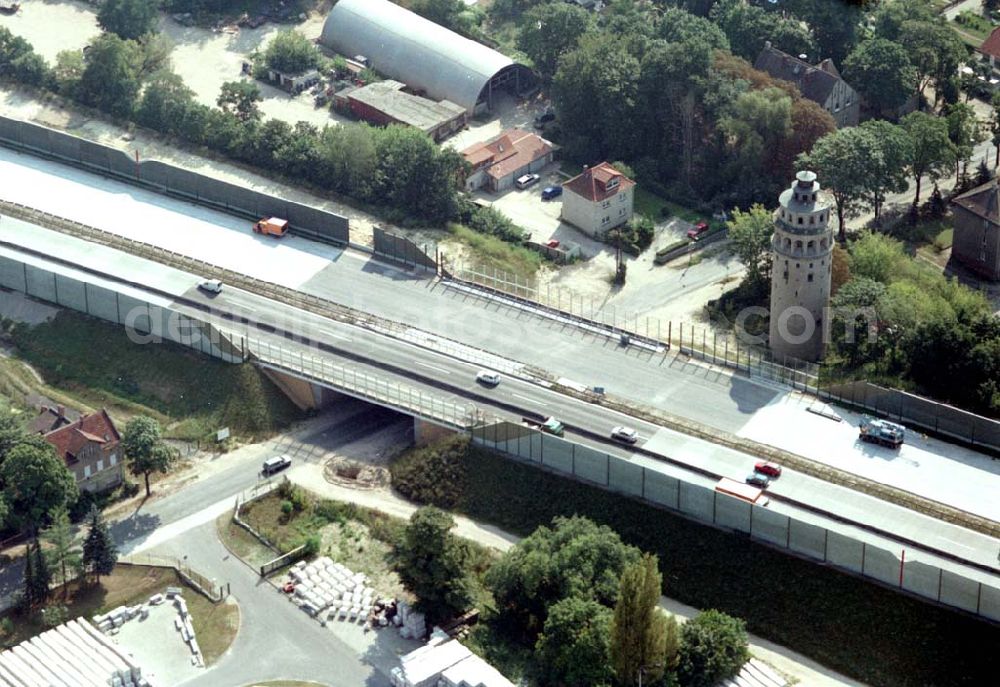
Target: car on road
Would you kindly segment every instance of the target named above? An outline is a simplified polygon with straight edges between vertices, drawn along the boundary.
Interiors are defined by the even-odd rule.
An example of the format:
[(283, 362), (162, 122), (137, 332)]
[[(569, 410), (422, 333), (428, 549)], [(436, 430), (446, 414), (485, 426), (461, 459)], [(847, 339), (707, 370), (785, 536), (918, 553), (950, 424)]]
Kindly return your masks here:
[(501, 380), (499, 373), (483, 370), (477, 373), (476, 377), (476, 381), (481, 384), (492, 387), (498, 386)]
[(262, 473), (266, 476), (268, 476), (281, 471), (287, 468), (291, 465), (291, 459), (286, 455), (281, 455), (266, 459), (263, 463), (262, 468)]
[(689, 239), (697, 241), (709, 228), (707, 222), (702, 221), (697, 223), (694, 227), (687, 232), (687, 236)]
[(758, 487), (762, 489), (767, 487), (771, 480), (765, 475), (755, 472), (746, 477), (745, 482), (750, 485)]
[(562, 195), (564, 189), (560, 186), (556, 185), (554, 186), (549, 186), (544, 188), (541, 194), (541, 197), (543, 201), (551, 200), (558, 197)]
[(560, 244), (560, 241), (556, 239), (552, 239), (548, 241), (547, 241), (545, 245), (549, 248), (558, 248)]
[(782, 467), (776, 464), (764, 461), (758, 461), (754, 467), (754, 471), (772, 478), (777, 478), (781, 476), (782, 472)]
[(556, 116), (553, 111), (547, 111), (534, 117), (534, 128), (539, 129), (544, 129), (547, 124), (555, 120)]
[(222, 281), (217, 279), (208, 279), (198, 283), (198, 288), (206, 292), (214, 294), (220, 293), (222, 291), (223, 285)]
[(611, 431), (611, 437), (615, 440), (630, 444), (635, 444), (638, 439), (638, 435), (635, 429), (622, 426), (616, 426)]
[(516, 179), (515, 184), (519, 189), (525, 189), (538, 182), (541, 178), (539, 174), (533, 173), (522, 175), (522, 176)]

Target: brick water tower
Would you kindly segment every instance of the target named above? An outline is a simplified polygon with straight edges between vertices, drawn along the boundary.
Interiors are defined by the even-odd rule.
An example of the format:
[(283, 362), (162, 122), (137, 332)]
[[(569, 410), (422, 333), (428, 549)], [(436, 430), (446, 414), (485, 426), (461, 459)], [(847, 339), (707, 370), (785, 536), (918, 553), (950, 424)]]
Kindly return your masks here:
[(829, 302), (832, 268), (833, 233), (830, 227), (830, 204), (820, 193), (820, 186), (813, 171), (799, 171), (792, 185), (781, 194), (774, 218), (775, 228), (772, 240), (773, 254), (769, 344), (777, 362), (789, 357), (816, 362), (823, 354), (824, 315)]

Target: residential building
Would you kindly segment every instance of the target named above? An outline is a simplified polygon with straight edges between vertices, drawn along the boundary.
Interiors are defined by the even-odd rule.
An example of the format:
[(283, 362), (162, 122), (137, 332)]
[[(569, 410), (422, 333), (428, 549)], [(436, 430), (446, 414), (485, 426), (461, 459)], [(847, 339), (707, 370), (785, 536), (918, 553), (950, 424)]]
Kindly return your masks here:
[(1000, 190), (995, 179), (954, 198), (952, 202), (954, 234), (952, 248), (952, 257), (978, 275), (988, 280), (995, 281), (1000, 280)]
[(437, 102), (406, 92), (406, 85), (393, 79), (373, 83), (363, 87), (349, 87), (335, 94), (334, 103), (340, 110), (348, 110), (357, 117), (375, 125), (383, 126), (396, 123), (412, 126), (423, 131), (437, 142), (466, 127), (467, 114), (464, 108), (446, 100)]
[(55, 406), (42, 405), (39, 409), (39, 415), (34, 418), (28, 427), (31, 434), (39, 434), (44, 435), (59, 428), (72, 423), (79, 417), (79, 413), (71, 410), (67, 410), (65, 406), (60, 404)]
[(448, 639), (447, 635), (441, 636), (435, 633), (427, 644), (400, 658), (400, 666), (391, 670), (391, 684), (395, 687), (514, 687), (514, 684), (488, 663), (474, 654), (457, 640)]
[(990, 66), (997, 69), (1000, 58), (1000, 26), (993, 29), (989, 36), (983, 42), (978, 49), (981, 54), (988, 59)]
[(629, 179), (605, 161), (592, 167), (585, 167), (582, 173), (563, 184), (563, 196), (561, 218), (594, 238), (601, 239), (605, 238), (609, 230), (629, 222), (633, 215), (635, 182)]
[(780, 195), (778, 208), (774, 214), (774, 233), (772, 239), (772, 256), (769, 345), (779, 363), (786, 358), (815, 361), (823, 356), (825, 319), (830, 298), (832, 267), (833, 232), (830, 226), (830, 203), (821, 193), (816, 174), (810, 171), (800, 171), (789, 188)]
[(120, 451), (120, 435), (105, 409), (98, 412), (82, 416), (74, 422), (44, 434), (43, 438), (55, 447), (56, 452), (73, 474), (80, 489), (88, 491), (99, 491), (116, 486), (121, 483), (123, 475)]
[(474, 145), (462, 151), (463, 158), (472, 166), (472, 171), (466, 181), (466, 188), (470, 192), (484, 187), (495, 193), (512, 188), (516, 179), (524, 174), (536, 172), (553, 161), (553, 147), (550, 142), (533, 133), (514, 128), (509, 129), (490, 141)]
[(832, 60), (828, 58), (815, 65), (808, 64), (804, 56), (795, 57), (773, 47), (770, 42), (766, 42), (754, 65), (756, 69), (763, 71), (775, 78), (795, 84), (803, 97), (817, 103), (832, 115), (838, 127), (857, 126), (860, 115), (860, 95), (842, 79)]

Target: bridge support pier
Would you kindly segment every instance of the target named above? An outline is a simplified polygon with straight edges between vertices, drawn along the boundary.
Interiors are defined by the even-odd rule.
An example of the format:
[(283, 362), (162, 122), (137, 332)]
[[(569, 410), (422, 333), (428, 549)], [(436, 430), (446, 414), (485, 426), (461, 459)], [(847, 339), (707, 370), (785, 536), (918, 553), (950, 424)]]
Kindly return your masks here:
[(432, 423), (426, 421), (418, 417), (414, 417), (414, 442), (416, 446), (424, 446), (457, 433), (454, 430)]
[(317, 410), (329, 406), (337, 400), (346, 396), (327, 388), (269, 368), (261, 367), (265, 375), (301, 410)]

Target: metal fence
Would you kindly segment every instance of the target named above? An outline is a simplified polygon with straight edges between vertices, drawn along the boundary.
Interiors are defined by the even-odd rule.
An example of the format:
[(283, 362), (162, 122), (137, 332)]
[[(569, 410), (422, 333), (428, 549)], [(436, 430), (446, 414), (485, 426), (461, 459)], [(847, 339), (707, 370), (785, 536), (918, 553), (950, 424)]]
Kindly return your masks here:
[(120, 556), (117, 562), (121, 564), (172, 568), (188, 583), (214, 603), (218, 603), (224, 600), (228, 594), (228, 584), (217, 584), (214, 579), (209, 579), (192, 568), (180, 559), (155, 555), (147, 553), (138, 553)]
[(382, 258), (397, 262), (409, 267), (419, 267), (437, 272), (437, 245), (432, 243), (429, 249), (427, 244), (419, 245), (408, 238), (391, 233), (379, 226), (374, 226), (373, 234), (374, 253)]
[[(933, 601), (1000, 622), (1000, 576), (992, 586), (940, 567), (917, 561), (907, 557), (905, 549), (889, 550), (718, 492), (713, 487), (699, 485), (617, 456), (555, 437), (516, 423), (498, 422), (471, 429), (473, 441), (514, 459), (664, 508), (727, 530), (745, 533), (760, 543), (817, 561)], [(712, 479), (719, 478), (701, 470)]]
[(482, 422), (484, 417), (481, 411), (473, 405), (451, 403), (440, 399), (419, 389), (385, 378), (359, 371), (357, 367), (349, 367), (333, 363), (326, 359), (308, 354), (304, 351), (292, 351), (261, 340), (248, 338), (246, 342), (248, 350), (260, 364), (291, 373), (356, 397), (397, 408), (417, 416), (457, 428), (469, 428)]

